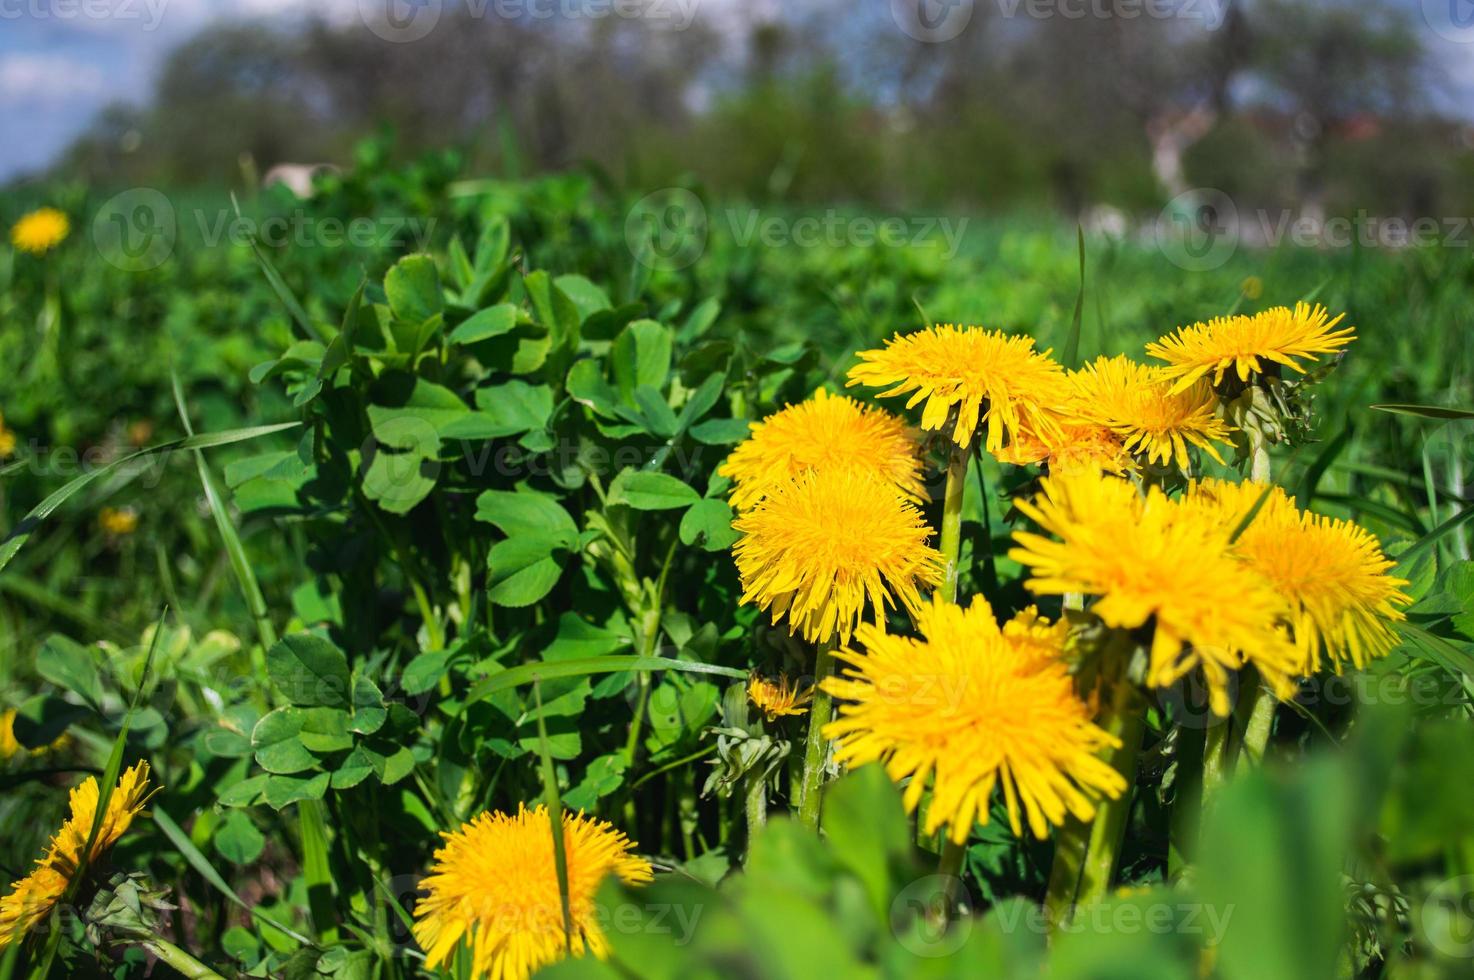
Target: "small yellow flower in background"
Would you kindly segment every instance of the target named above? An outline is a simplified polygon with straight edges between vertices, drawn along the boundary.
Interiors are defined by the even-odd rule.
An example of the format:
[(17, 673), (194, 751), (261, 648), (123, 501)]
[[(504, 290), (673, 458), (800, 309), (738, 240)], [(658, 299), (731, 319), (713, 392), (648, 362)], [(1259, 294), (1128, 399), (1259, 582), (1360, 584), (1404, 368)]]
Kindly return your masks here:
[(898, 599), (909, 611), (921, 608), (920, 586), (934, 587), (940, 583), (944, 564), (941, 554), (926, 544), (931, 532), (920, 511), (888, 483), (848, 470), (817, 470), (774, 490), (756, 508), (734, 521), (733, 527), (743, 535), (732, 548), (743, 591), (740, 602), (756, 604), (770, 611), (773, 624), (787, 615), (790, 633), (801, 632), (807, 641), (817, 643), (836, 637), (846, 643), (869, 603), (876, 621), (884, 621), (886, 607)]
[[(1233, 546), (1235, 551), (1290, 603), (1288, 619), (1299, 655), (1298, 673), (1309, 675), (1321, 669), (1323, 657), (1338, 674), (1347, 662), (1361, 669), (1372, 659), (1385, 655), (1399, 640), (1390, 624), (1405, 619), (1402, 609), (1412, 600), (1400, 589), (1409, 583), (1388, 574), (1394, 563), (1386, 558), (1374, 536), (1353, 523), (1295, 509), (1294, 500), (1275, 487)], [(1193, 487), (1189, 497), (1212, 500), (1236, 527), (1264, 493), (1266, 485), (1250, 482), (1234, 484), (1213, 480)]]
[(1265, 680), (1281, 699), (1293, 696), (1298, 663), (1296, 651), (1280, 624), (1288, 610), (1287, 601), (1231, 551), (1230, 538), (1234, 529), (1215, 514), (1171, 500), (1154, 486), (1143, 497), (1130, 482), (1109, 476), (1084, 472), (1046, 476), (1034, 501), (1015, 499), (1017, 508), (1057, 540), (1027, 531), (1014, 531), (1016, 546), (1008, 555), (1031, 570), (1026, 587), (1036, 594), (1082, 594), (1096, 597), (1089, 610), (1111, 628), (1134, 629), (1154, 623), (1146, 683), (1152, 687), (1167, 687), (1199, 668), (1208, 684), (1211, 710), (1225, 717), (1230, 710), (1229, 679), (1246, 661), (1256, 664)]
[(865, 653), (845, 649), (834, 655), (847, 665), (841, 677), (824, 680), (824, 689), (840, 699), (839, 718), (823, 728), (826, 736), (837, 739), (836, 758), (848, 767), (880, 761), (893, 781), (909, 778), (903, 801), (914, 812), (930, 779), (934, 793), (924, 821), (928, 834), (947, 826), (952, 841), (963, 843), (977, 821), (987, 822), (992, 793), (1001, 787), (1013, 833), (1021, 836), (1023, 821), (1039, 839), (1071, 815), (1089, 821), (1100, 797), (1116, 798), (1127, 788), (1124, 778), (1096, 754), (1120, 743), (1091, 721), (1092, 711), (1078, 695), (1058, 645), (1048, 657), (1040, 643), (1052, 637), (1062, 644), (1064, 632), (1051, 633), (1033, 617), (1026, 617), (1013, 629), (1000, 629), (987, 602), (978, 596), (967, 609), (937, 600), (920, 611), (916, 621), (923, 640), (889, 635), (879, 626), (865, 623), (855, 634)]
[(142, 448), (152, 436), (154, 431), (154, 423), (150, 420), (142, 419), (131, 422), (127, 428), (127, 438), (129, 443), (136, 448)]
[(18, 250), (41, 255), (60, 244), (69, 235), (70, 225), (68, 217), (62, 212), (54, 208), (46, 207), (26, 214), (11, 228), (11, 244)]
[(1047, 353), (1034, 351), (1034, 338), (978, 328), (941, 325), (890, 339), (883, 348), (859, 352), (861, 362), (849, 370), (848, 384), (887, 387), (878, 397), (892, 397), (912, 392), (907, 408), (925, 402), (921, 425), (926, 430), (943, 430), (955, 408), (957, 421), (951, 438), (959, 445), (968, 446), (981, 425), (985, 433), (984, 447), (995, 454), (1027, 429), (1045, 437), (1055, 433), (1057, 425), (1049, 409), (1066, 401), (1069, 391), (1064, 371)]
[(13, 453), (16, 445), (16, 437), (14, 433), (4, 425), (4, 414), (0, 412), (0, 460), (3, 460)]
[(786, 675), (781, 673), (775, 678), (764, 678), (755, 671), (749, 677), (747, 692), (752, 704), (762, 711), (767, 721), (774, 722), (778, 717), (803, 715), (812, 699), (812, 690), (798, 691), (796, 683), (790, 681)]
[[(70, 792), (70, 813), (60, 830), (53, 836), (45, 854), (30, 873), (13, 884), (9, 893), (0, 900), (0, 950), (4, 948), (43, 921), (62, 897), (79, 868), (86, 843), (97, 820), (99, 792), (96, 777), (90, 777)], [(97, 861), (126, 831), (152, 795), (148, 788), (149, 768), (147, 762), (140, 762), (121, 775), (118, 785), (111, 795), (88, 857), (88, 865)]]
[(1215, 415), (1217, 399), (1207, 383), (1196, 383), (1181, 391), (1171, 392), (1171, 380), (1161, 368), (1139, 364), (1122, 355), (1112, 358), (1102, 357), (1069, 376), (1075, 390), (1074, 411), (1091, 423), (1108, 429), (1120, 438), (1126, 451), (1163, 466), (1174, 461), (1183, 472), (1189, 470), (1188, 445), (1200, 448), (1222, 465), (1224, 461), (1213, 442), (1231, 445), (1232, 428)]
[(631, 853), (632, 842), (606, 822), (564, 812), (563, 827), (571, 931), (566, 944), (550, 817), (545, 805), (530, 811), (520, 805), (517, 815), (484, 812), (445, 837), (429, 876), (420, 885), (430, 893), (416, 904), (414, 936), (426, 954), (427, 970), (445, 962), (460, 942), (471, 952), (470, 974), (473, 979), (524, 980), (538, 969), (566, 957), (570, 943), (574, 956), (590, 952), (603, 959), (609, 948), (594, 901), (598, 888), (610, 873), (629, 884), (649, 882), (654, 877), (649, 862)]
[(755, 425), (748, 439), (738, 445), (718, 472), (734, 481), (730, 502), (738, 512), (752, 509), (771, 489), (816, 469), (851, 468), (891, 482), (903, 496), (920, 504), (925, 502), (925, 490), (921, 474), (923, 465), (917, 446), (901, 419), (884, 411), (820, 389), (808, 400), (785, 408)]
[(38, 754), (62, 750), (70, 744), (70, 736), (64, 733), (45, 746), (34, 749), (29, 749), (21, 744), (14, 733), (14, 725), (17, 715), (16, 709), (6, 709), (0, 715), (0, 759), (9, 759), (25, 753)]
[(1346, 314), (1331, 317), (1325, 307), (1300, 302), (1292, 309), (1280, 305), (1257, 314), (1221, 317), (1180, 329), (1146, 346), (1148, 355), (1167, 362), (1164, 373), (1175, 380), (1173, 392), (1185, 390), (1198, 379), (1211, 375), (1212, 385), (1218, 385), (1231, 367), (1241, 383), (1277, 364), (1303, 374), (1305, 369), (1295, 359), (1317, 360), (1317, 355), (1339, 353), (1356, 337), (1354, 328), (1337, 328)]
[(114, 537), (123, 537), (131, 534), (136, 530), (139, 520), (137, 512), (131, 508), (120, 508), (104, 507), (99, 511), (98, 522), (99, 527), (107, 534)]
[(1242, 280), (1240, 288), (1243, 295), (1246, 299), (1253, 300), (1258, 300), (1263, 295), (1263, 283), (1260, 277), (1251, 275)]

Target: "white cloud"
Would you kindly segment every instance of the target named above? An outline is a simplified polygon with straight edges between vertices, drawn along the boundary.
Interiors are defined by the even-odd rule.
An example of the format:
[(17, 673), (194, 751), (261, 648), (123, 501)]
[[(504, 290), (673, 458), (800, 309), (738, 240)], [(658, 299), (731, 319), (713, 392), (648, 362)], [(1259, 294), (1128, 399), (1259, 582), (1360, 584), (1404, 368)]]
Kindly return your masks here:
[(34, 101), (54, 102), (75, 99), (94, 99), (107, 94), (108, 84), (100, 67), (57, 54), (37, 53), (16, 53), (0, 57), (0, 99), (7, 102)]

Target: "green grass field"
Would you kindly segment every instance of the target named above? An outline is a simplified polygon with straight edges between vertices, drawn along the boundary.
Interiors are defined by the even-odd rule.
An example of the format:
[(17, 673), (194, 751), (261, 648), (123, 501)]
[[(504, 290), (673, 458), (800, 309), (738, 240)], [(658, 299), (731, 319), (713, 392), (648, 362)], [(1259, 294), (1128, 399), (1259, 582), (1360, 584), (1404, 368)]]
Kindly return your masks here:
[[(613, 193), (579, 174), (519, 182), (461, 181), (433, 157), (415, 167), (331, 177), (312, 201), (208, 194), (120, 196), (65, 187), (0, 202), (5, 225), (43, 203), (68, 213), (72, 234), (44, 255), (0, 249), (0, 433), (0, 623), (6, 730), (0, 733), (0, 866), (8, 882), (28, 873), (67, 814), (67, 788), (146, 761), (158, 793), (117, 842), (71, 873), (65, 893), (30, 920), (6, 905), (0, 976), (477, 976), (486, 971), (464, 950), (430, 968), (408, 925), (441, 837), (479, 813), (548, 805), (610, 822), (654, 868), (652, 884), (601, 882), (568, 836), (549, 833), (561, 872), (486, 871), (541, 948), (559, 950), (552, 977), (1457, 977), (1470, 970), (1474, 860), (1474, 583), (1468, 541), (1474, 256), (1466, 249), (1236, 249), (1201, 270), (1146, 232), (1118, 242), (1041, 215), (886, 215), (702, 200), (687, 192)], [(1263, 732), (1265, 761), (1219, 770), (1204, 758), (1245, 740), (1257, 673), (1233, 675), (1240, 715), (1215, 719), (1193, 674), (1170, 688), (1117, 679), (1139, 704), (1138, 755), (1083, 884), (1060, 891), (1062, 854), (1096, 824), (1064, 821), (1043, 839), (1011, 831), (1001, 788), (956, 848), (921, 827), (879, 765), (813, 770), (807, 717), (761, 718), (746, 698), (749, 671), (812, 680), (815, 648), (742, 598), (723, 461), (753, 423), (844, 380), (857, 352), (929, 323), (973, 324), (1033, 337), (1067, 368), (1119, 353), (1145, 362), (1144, 345), (1180, 325), (1305, 300), (1345, 313), (1358, 338), (1296, 406), (1292, 437), (1269, 449), (1273, 477), (1304, 509), (1356, 522), (1379, 540), (1411, 600), (1394, 649), (1360, 669), (1306, 677)], [(1034, 600), (1010, 544), (1041, 471), (962, 453), (960, 511), (944, 504), (947, 440), (924, 433), (926, 524), (959, 527), (960, 595), (983, 595), (1004, 618)], [(1193, 474), (1239, 479), (1250, 457), (1241, 439), (1219, 464), (1196, 451)], [(592, 915), (607, 941), (606, 959), (563, 955)], [(1087, 611), (1043, 594), (1040, 609), (1090, 634)], [(812, 778), (821, 835), (796, 798)], [(1089, 693), (1093, 660), (1084, 655), (1067, 672)], [(1117, 636), (1147, 646), (1154, 620)], [(1141, 477), (1179, 494), (1182, 473)], [(913, 630), (898, 607), (889, 628)]]

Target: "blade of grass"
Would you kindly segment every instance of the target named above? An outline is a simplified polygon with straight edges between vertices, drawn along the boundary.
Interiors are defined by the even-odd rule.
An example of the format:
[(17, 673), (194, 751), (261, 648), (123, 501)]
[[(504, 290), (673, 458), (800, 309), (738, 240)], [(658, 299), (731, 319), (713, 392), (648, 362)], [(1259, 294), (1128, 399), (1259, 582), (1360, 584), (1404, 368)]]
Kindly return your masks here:
[[(249, 238), (249, 245), (270, 286), (294, 320), (299, 324), (309, 337), (323, 343), (328, 342), (321, 331), (312, 321), (289, 287), (261, 248), (256, 235), (252, 234)], [(232, 192), (231, 199), (237, 218), (242, 217), (238, 200)]]
[(533, 690), (538, 711), (537, 719), (541, 772), (553, 843), (555, 867), (559, 890), (565, 942), (565, 947), (571, 951), (571, 940), (572, 926), (569, 893), (567, 859), (563, 829), (562, 806), (557, 784), (556, 773), (551, 755), (544, 714), (539, 681), (534, 679)]
[(298, 421), (208, 433), (168, 442), (132, 453), (111, 463), (78, 476), (48, 496), (25, 516), (0, 544), (0, 570), (4, 569), (41, 523), (65, 502), (89, 485), (111, 472), (127, 464), (149, 456), (177, 450), (209, 448), (249, 440), (300, 426)]
[(1308, 510), (1319, 484), (1325, 473), (1346, 448), (1353, 436), (1353, 427), (1349, 421), (1325, 447), (1306, 471), (1297, 494), (1297, 500), (1300, 507)]
[(318, 800), (302, 800), (297, 804), (300, 841), (303, 853), (302, 873), (307, 887), (309, 908), (320, 942), (325, 946), (331, 946), (339, 940), (335, 919), (332, 893), (333, 883), (328, 855), (328, 839), (323, 804)]
[(1388, 403), (1370, 405), (1373, 410), (1435, 420), (1463, 420), (1474, 419), (1474, 410), (1448, 407), (1399, 403)]
[(168, 813), (156, 806), (152, 808), (154, 822), (196, 872), (228, 900), (251, 915), (257, 921), (272, 928), (301, 945), (309, 947), (316, 946), (311, 939), (272, 919), (246, 903), (231, 887), (190, 839), (188, 835)]
[(1070, 369), (1079, 368), (1079, 347), (1086, 288), (1085, 271), (1085, 246), (1082, 225), (1077, 224), (1077, 232), (1080, 284), (1073, 312), (1071, 326), (1061, 351), (1060, 361), (1063, 366)]
[[(263, 651), (269, 649), (275, 644), (277, 638), (269, 617), (263, 594), (238, 534), (216, 486), (210, 469), (201, 450), (195, 449), (193, 453), (200, 478), (209, 507), (225, 547), (229, 561), (255, 623)], [(190, 436), (194, 435), (177, 372), (171, 370), (171, 383), (177, 411), (186, 434)]]
[(472, 688), (465, 701), (466, 705), (482, 700), (499, 692), (538, 680), (606, 673), (633, 671), (673, 670), (710, 674), (744, 680), (749, 676), (745, 671), (716, 665), (658, 657), (633, 655), (611, 655), (546, 662), (536, 662), (517, 666), (483, 679)]

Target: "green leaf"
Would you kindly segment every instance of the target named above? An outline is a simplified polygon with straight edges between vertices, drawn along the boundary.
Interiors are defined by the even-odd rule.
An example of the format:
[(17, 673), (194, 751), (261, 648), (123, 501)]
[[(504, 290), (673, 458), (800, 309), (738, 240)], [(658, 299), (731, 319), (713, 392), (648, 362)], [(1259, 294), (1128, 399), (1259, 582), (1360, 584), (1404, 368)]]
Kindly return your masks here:
[(278, 774), (272, 774), (268, 778), (264, 793), (267, 804), (278, 810), (283, 809), (291, 804), (322, 799), (330, 785), (330, 775), (324, 771), (315, 775), (305, 776)]
[(628, 403), (633, 403), (635, 390), (642, 385), (662, 391), (671, 368), (673, 343), (670, 331), (655, 320), (643, 319), (629, 324), (614, 341), (610, 356), (615, 385), (622, 399)]
[(99, 712), (102, 692), (96, 663), (88, 650), (69, 638), (59, 634), (53, 634), (46, 639), (35, 659), (36, 670), (42, 677), (62, 690), (75, 692)]
[(612, 304), (607, 294), (599, 287), (583, 276), (572, 274), (559, 275), (554, 281), (556, 287), (566, 295), (576, 309), (581, 324), (596, 312), (610, 309)]
[(265, 838), (245, 811), (237, 809), (228, 812), (216, 828), (213, 839), (215, 850), (233, 864), (244, 865), (255, 861), (264, 849)]
[(687, 545), (699, 545), (705, 550), (715, 552), (728, 549), (741, 536), (731, 527), (735, 516), (730, 506), (724, 501), (713, 499), (702, 499), (691, 505), (682, 518), (679, 529), (680, 540)]
[(510, 491), (490, 490), (482, 493), (477, 499), (476, 519), (493, 524), (508, 537), (527, 535), (550, 538), (568, 548), (577, 544), (578, 530), (573, 519), (555, 498), (549, 495), (529, 490)]
[(350, 704), (350, 676), (346, 656), (330, 641), (316, 634), (303, 632), (286, 636), (269, 649), (266, 656), (268, 673), (283, 695), (294, 705), (347, 708)]
[(451, 342), (459, 344), (470, 344), (506, 334), (513, 330), (517, 323), (518, 308), (512, 304), (500, 304), (479, 311), (455, 327), (449, 336)]
[(270, 712), (259, 721), (252, 731), (252, 744), (257, 764), (271, 774), (293, 774), (312, 768), (318, 760), (303, 744), (300, 737), (305, 718), (302, 709), (291, 707), (281, 707)]
[(447, 388), (422, 379), (418, 379), (404, 404), (388, 406), (374, 404), (366, 407), (374, 437), (383, 445), (396, 449), (409, 450), (428, 457), (439, 453), (441, 433), (446, 427), (470, 414), (471, 410), (456, 393)]
[(568, 395), (601, 416), (611, 418), (615, 416), (618, 394), (605, 378), (599, 361), (588, 357), (575, 362), (569, 370), (565, 385)]
[(444, 649), (422, 653), (416, 657), (406, 666), (401, 682), (402, 689), (408, 694), (417, 695), (435, 688), (446, 672), (451, 652)]
[(391, 310), (398, 319), (411, 323), (420, 323), (442, 312), (444, 305), (434, 260), (429, 255), (412, 255), (402, 259), (393, 266), (385, 276), (384, 288)]
[(488, 554), (488, 570), (490, 574), (489, 598), (497, 605), (512, 607), (523, 607), (539, 601), (555, 586), (562, 574), (562, 565), (551, 556), (560, 543), (552, 538), (524, 535), (503, 540), (492, 547)]
[(439, 471), (436, 462), (416, 453), (395, 453), (377, 451), (363, 477), (362, 488), (366, 497), (388, 512), (398, 514), (408, 513), (431, 493), (435, 487)]
[(687, 507), (702, 498), (691, 486), (668, 474), (626, 469), (617, 476), (611, 485), (608, 494), (608, 504), (613, 505), (625, 505), (637, 510), (663, 510)]
[(578, 329), (582, 319), (578, 309), (570, 298), (550, 280), (546, 272), (538, 270), (524, 276), (524, 286), (532, 303), (538, 322), (547, 328), (553, 348), (567, 347), (571, 349), (577, 346), (579, 335)]
[(822, 827), (835, 855), (863, 882), (878, 922), (887, 922), (896, 881), (892, 882), (892, 870), (906, 867), (911, 855), (911, 837), (899, 790), (886, 775), (883, 766), (871, 763), (848, 773), (825, 788)]
[(504, 384), (479, 388), (475, 392), (475, 402), (480, 411), (495, 420), (499, 430), (498, 435), (508, 435), (546, 428), (554, 406), (553, 391), (546, 385), (532, 385), (519, 379)]
[(707, 420), (692, 426), (690, 430), (692, 437), (703, 444), (712, 445), (734, 444), (746, 438), (750, 434), (751, 424), (747, 419), (729, 419), (722, 418)]

